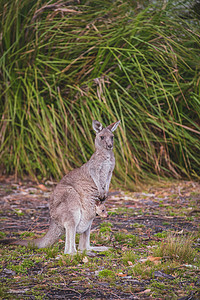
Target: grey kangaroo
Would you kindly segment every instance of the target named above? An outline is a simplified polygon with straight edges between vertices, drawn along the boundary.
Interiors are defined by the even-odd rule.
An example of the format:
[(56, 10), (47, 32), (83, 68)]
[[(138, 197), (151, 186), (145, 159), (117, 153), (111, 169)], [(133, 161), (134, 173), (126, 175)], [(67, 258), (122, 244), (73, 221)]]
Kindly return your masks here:
[(48, 231), (43, 237), (28, 241), (26, 240), (10, 240), (8, 239), (0, 242), (5, 243), (21, 245), (25, 246), (30, 245), (40, 248), (44, 248), (50, 246), (55, 243), (64, 232), (66, 236), (64, 254), (72, 254), (76, 253), (75, 237), (76, 233), (80, 233), (79, 245), (78, 247), (80, 251), (87, 250), (102, 251), (107, 250), (107, 247), (90, 247), (90, 233), (92, 222), (96, 215), (96, 205), (97, 201), (102, 201), (106, 200), (113, 171), (115, 164), (115, 160), (113, 150), (113, 143), (114, 137), (113, 133), (119, 125), (120, 121), (115, 122), (104, 128), (101, 123), (93, 120), (92, 125), (96, 133), (95, 144), (95, 151), (88, 162), (84, 164), (79, 168), (73, 170), (63, 177), (61, 181), (57, 185), (50, 198), (50, 225)]

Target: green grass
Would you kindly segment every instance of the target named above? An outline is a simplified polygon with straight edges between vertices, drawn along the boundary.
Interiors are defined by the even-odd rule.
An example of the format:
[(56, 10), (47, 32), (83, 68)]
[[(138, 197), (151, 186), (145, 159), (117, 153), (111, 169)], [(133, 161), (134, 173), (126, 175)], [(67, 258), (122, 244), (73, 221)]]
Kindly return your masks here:
[[(104, 285), (106, 286), (107, 292), (106, 297), (110, 293), (119, 291), (120, 295), (127, 292), (129, 297), (132, 293), (139, 296), (141, 291), (140, 288), (142, 284), (142, 291), (145, 289), (150, 289), (150, 294), (155, 298), (172, 296), (189, 295), (192, 290), (197, 293), (199, 288), (195, 284), (198, 280), (198, 267), (199, 255), (195, 251), (195, 260), (191, 261), (192, 265), (187, 265), (188, 260), (172, 259), (169, 255), (169, 251), (165, 253), (162, 259), (155, 261), (144, 260), (146, 257), (146, 249), (140, 242), (140, 248), (142, 247), (143, 251), (137, 247), (133, 246), (128, 250), (123, 250), (120, 241), (116, 241), (115, 246), (118, 244), (118, 248), (114, 247), (108, 251), (97, 254), (93, 257), (86, 256), (86, 252), (76, 254), (72, 256), (63, 254), (63, 244), (58, 244), (48, 249), (37, 249), (31, 250), (25, 247), (15, 246), (2, 246), (0, 259), (1, 265), (0, 271), (10, 270), (14, 272), (15, 276), (10, 276), (6, 273), (0, 293), (1, 297), (8, 299), (13, 299), (16, 295), (18, 290), (27, 288), (27, 295), (35, 296), (39, 295), (44, 298), (46, 294), (53, 290), (57, 293), (63, 289), (65, 292), (73, 290), (82, 293), (91, 288), (91, 292), (101, 291), (105, 291)], [(155, 275), (156, 270), (166, 274), (172, 275), (174, 279), (157, 278)], [(184, 247), (190, 250), (187, 242), (190, 238), (186, 237)], [(113, 245), (109, 238), (110, 247)], [(162, 248), (158, 242), (158, 249)], [(161, 253), (156, 252), (154, 256)]]
[(179, 236), (174, 234), (168, 234), (168, 235), (164, 241), (160, 244), (156, 250), (155, 248), (154, 254), (155, 256), (159, 256), (176, 261), (183, 263), (194, 263), (194, 260), (196, 256), (196, 251), (193, 247), (192, 249), (193, 239), (191, 235), (185, 236), (187, 235)]
[(131, 234), (127, 234), (122, 232), (119, 232), (115, 234), (115, 240), (120, 244), (124, 244), (128, 245), (132, 247), (136, 246), (138, 244), (139, 238), (136, 236)]
[(124, 264), (124, 265), (129, 266), (127, 265), (131, 265), (135, 263), (136, 256), (133, 250), (129, 250), (129, 251), (124, 252), (122, 256), (122, 260)]
[(105, 269), (99, 272), (99, 277), (104, 278), (104, 277), (109, 278), (111, 279), (115, 277), (115, 275), (113, 271), (111, 270)]
[[(121, 118), (121, 125), (116, 134), (115, 150), (116, 166), (112, 184), (133, 187), (133, 182), (138, 182), (147, 178), (157, 176), (190, 177), (199, 178), (200, 156), (199, 127), (200, 108), (199, 65), (199, 20), (193, 15), (188, 19), (180, 18), (182, 12), (177, 5), (175, 12), (171, 1), (164, 5), (158, 1), (148, 6), (148, 1), (143, 1), (140, 9), (134, 1), (94, 1), (82, 1), (69, 7), (75, 12), (65, 12), (67, 4), (59, 7), (56, 1), (37, 0), (10, 1), (2, 0), (0, 6), (0, 14), (2, 21), (0, 27), (1, 44), (0, 51), (0, 166), (3, 174), (14, 174), (19, 177), (27, 174), (39, 179), (50, 177), (58, 179), (67, 171), (87, 161), (94, 150), (93, 142), (94, 138), (91, 125), (92, 119), (97, 119), (106, 125)], [(47, 3), (55, 5), (44, 8)]]

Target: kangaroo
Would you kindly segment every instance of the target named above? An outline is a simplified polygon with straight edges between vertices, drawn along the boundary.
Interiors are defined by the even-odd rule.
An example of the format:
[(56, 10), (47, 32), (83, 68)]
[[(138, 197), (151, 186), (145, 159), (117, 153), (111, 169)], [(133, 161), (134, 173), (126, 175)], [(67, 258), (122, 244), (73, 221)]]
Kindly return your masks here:
[(90, 233), (92, 222), (96, 215), (96, 201), (105, 201), (108, 195), (108, 192), (113, 170), (115, 165), (115, 160), (113, 150), (113, 145), (114, 137), (113, 133), (119, 125), (120, 121), (111, 124), (103, 129), (103, 125), (99, 122), (95, 120), (92, 123), (93, 128), (96, 133), (95, 142), (95, 151), (89, 160), (79, 168), (74, 169), (64, 176), (55, 188), (50, 198), (50, 223), (48, 231), (43, 237), (31, 240), (12, 240), (8, 239), (0, 242), (25, 246), (30, 245), (40, 248), (44, 248), (53, 245), (65, 231), (65, 245), (64, 254), (72, 254), (76, 253), (75, 234), (80, 233), (79, 245), (78, 247), (80, 251), (87, 250), (102, 251), (107, 250), (107, 247), (90, 247)]
[(101, 201), (98, 201), (97, 203), (97, 200), (95, 205), (96, 211), (96, 216), (98, 216), (106, 218), (108, 215), (107, 211), (106, 210), (105, 204)]

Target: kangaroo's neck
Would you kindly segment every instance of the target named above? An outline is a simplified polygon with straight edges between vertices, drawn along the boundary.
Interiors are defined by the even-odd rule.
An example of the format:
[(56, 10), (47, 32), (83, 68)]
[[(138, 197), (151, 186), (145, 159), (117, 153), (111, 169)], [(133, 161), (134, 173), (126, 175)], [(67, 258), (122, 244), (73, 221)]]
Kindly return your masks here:
[(113, 157), (114, 155), (112, 148), (111, 150), (108, 150), (104, 148), (96, 148), (94, 154), (92, 154), (98, 157), (102, 157), (100, 156), (105, 157), (103, 156), (109, 157)]

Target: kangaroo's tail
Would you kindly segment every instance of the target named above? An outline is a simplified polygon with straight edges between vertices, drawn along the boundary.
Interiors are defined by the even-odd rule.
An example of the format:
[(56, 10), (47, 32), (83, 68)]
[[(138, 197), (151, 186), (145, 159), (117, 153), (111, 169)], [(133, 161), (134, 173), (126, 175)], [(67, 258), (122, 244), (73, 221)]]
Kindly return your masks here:
[(63, 228), (62, 228), (55, 223), (54, 220), (51, 219), (49, 228), (47, 232), (43, 237), (31, 240), (22, 240), (10, 239), (6, 239), (0, 240), (0, 243), (3, 244), (8, 244), (26, 246), (33, 246), (39, 248), (45, 248), (54, 244), (59, 238), (63, 233)]

